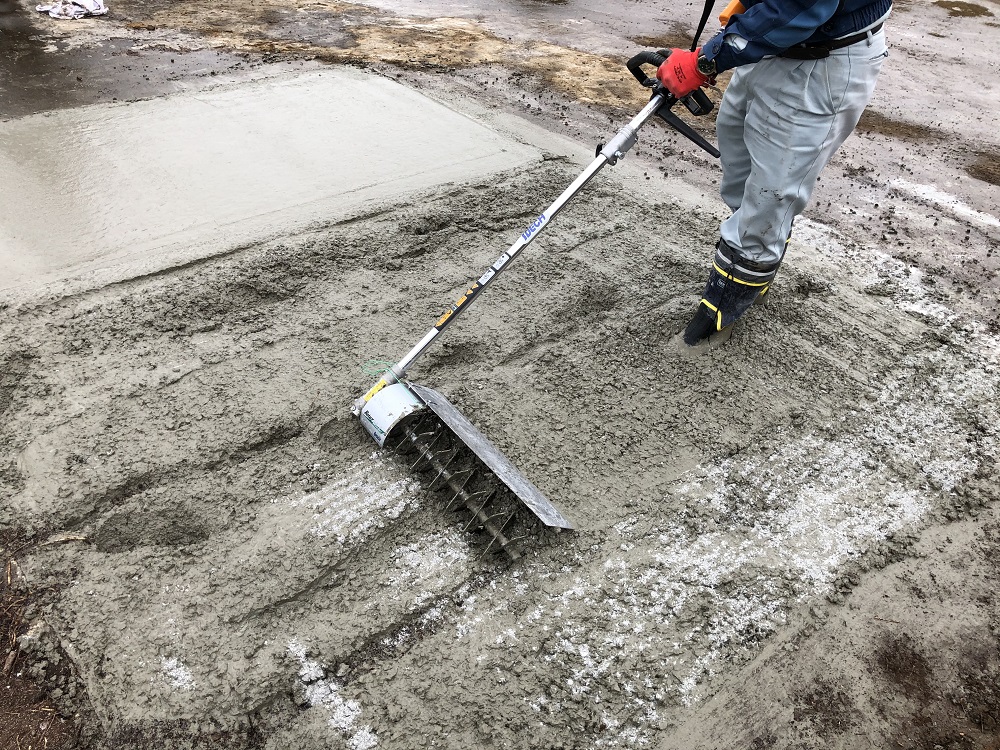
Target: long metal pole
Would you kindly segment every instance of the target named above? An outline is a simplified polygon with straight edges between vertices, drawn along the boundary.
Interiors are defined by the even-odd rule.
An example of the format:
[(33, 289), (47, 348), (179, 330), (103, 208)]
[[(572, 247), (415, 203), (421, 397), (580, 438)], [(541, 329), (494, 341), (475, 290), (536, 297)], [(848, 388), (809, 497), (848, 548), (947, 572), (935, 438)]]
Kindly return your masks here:
[(384, 373), (380, 381), (364, 396), (355, 402), (352, 411), (357, 415), (368, 401), (386, 386), (399, 381), (408, 369), (423, 355), (438, 336), (469, 306), (472, 301), (506, 269), (514, 258), (538, 236), (574, 196), (588, 184), (590, 180), (608, 164), (614, 165), (638, 142), (638, 130), (662, 107), (668, 98), (662, 93), (653, 96), (648, 104), (600, 151), (595, 159), (584, 171), (520, 236), (486, 271), (439, 319), (423, 338), (394, 366)]

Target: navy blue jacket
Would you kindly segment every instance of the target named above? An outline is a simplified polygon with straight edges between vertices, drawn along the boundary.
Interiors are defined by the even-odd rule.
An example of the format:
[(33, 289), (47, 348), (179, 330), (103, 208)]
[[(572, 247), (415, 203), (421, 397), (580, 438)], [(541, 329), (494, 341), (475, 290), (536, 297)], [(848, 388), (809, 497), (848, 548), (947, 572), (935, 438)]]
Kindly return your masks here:
[[(821, 42), (849, 35), (868, 27), (888, 12), (893, 0), (742, 0), (746, 11), (732, 17), (727, 27), (702, 47), (702, 54), (708, 59), (715, 61), (717, 70), (721, 71), (758, 61), (765, 56), (777, 55), (795, 44)], [(722, 42), (726, 34), (736, 34), (749, 42), (742, 51)]]

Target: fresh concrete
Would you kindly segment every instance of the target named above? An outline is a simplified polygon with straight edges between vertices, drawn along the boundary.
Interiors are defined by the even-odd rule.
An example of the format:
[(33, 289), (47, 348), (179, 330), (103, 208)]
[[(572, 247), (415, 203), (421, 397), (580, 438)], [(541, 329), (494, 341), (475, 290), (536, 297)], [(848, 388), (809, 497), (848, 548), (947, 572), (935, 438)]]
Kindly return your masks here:
[(0, 123), (0, 206), (0, 290), (128, 263), (127, 277), (219, 252), (262, 237), (363, 213), (371, 204), (385, 205), (416, 191), (512, 168), (538, 159), (538, 151), (501, 135), (411, 89), (376, 76), (341, 67), (125, 104), (99, 105), (31, 116)]

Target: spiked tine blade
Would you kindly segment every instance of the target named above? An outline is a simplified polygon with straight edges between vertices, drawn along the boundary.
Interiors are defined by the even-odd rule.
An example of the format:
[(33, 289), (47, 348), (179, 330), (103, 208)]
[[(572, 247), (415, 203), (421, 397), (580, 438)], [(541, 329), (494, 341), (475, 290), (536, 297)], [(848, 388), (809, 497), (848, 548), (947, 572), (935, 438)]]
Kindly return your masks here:
[(501, 452), (444, 397), (433, 389), (409, 383), (410, 387), (418, 396), (447, 426), (524, 504), (546, 526), (564, 529), (573, 529), (574, 525), (529, 481), (514, 466), (505, 455)]

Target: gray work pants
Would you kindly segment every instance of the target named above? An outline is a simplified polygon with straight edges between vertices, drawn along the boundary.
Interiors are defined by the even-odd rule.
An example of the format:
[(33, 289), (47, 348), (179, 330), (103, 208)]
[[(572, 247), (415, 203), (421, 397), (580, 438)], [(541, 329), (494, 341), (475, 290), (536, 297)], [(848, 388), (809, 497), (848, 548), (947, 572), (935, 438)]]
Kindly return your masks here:
[(767, 264), (780, 262), (794, 218), (804, 210), (822, 169), (855, 127), (872, 94), (887, 50), (883, 30), (866, 40), (832, 52), (822, 60), (800, 60), (778, 57), (764, 59), (754, 64), (737, 68), (725, 93), (716, 121), (723, 176), (720, 188), (722, 198), (734, 213), (721, 226), (721, 237), (745, 259)]

